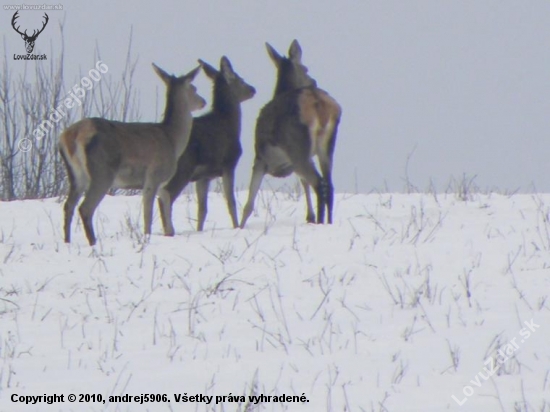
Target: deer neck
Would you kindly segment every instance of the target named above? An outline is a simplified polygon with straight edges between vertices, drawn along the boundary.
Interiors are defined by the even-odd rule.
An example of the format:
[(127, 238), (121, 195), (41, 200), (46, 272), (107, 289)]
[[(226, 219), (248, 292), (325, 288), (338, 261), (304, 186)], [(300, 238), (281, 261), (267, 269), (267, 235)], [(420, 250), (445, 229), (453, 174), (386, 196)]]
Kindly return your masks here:
[(172, 106), (168, 106), (163, 120), (162, 125), (173, 144), (176, 156), (180, 157), (183, 153), (187, 145), (192, 126), (193, 119), (189, 105), (181, 101), (180, 103)]
[(277, 80), (275, 88), (274, 95), (275, 96), (297, 89), (295, 80), (292, 74), (290, 69), (287, 64), (280, 68), (278, 73)]
[(291, 87), (285, 82), (279, 80), (276, 85), (274, 93), (274, 96), (277, 96), (291, 90), (293, 90), (293, 88)]
[(213, 107), (212, 111), (218, 118), (222, 119), (231, 131), (238, 134), (240, 131), (241, 111), (240, 102), (233, 96), (227, 92), (225, 93), (214, 93), (213, 100)]
[(221, 115), (226, 116), (232, 116), (240, 118), (240, 103), (236, 97), (232, 94), (227, 85), (216, 85), (213, 95), (213, 104), (212, 102), (213, 111)]

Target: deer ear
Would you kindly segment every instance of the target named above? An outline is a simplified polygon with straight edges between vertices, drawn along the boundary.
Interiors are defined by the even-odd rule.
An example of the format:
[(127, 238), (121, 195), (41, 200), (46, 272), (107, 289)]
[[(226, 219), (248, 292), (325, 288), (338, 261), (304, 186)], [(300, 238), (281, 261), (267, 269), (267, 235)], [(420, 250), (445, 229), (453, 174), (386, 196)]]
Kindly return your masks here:
[(171, 76), (162, 69), (159, 67), (154, 63), (152, 63), (152, 65), (154, 69), (158, 76), (162, 79), (164, 83), (168, 84), (170, 81)]
[(301, 63), (302, 57), (302, 51), (301, 47), (296, 39), (291, 43), (289, 50), (289, 59), (296, 63)]
[(218, 75), (219, 72), (212, 66), (200, 59), (198, 60), (202, 68), (205, 73), (211, 80), (215, 80), (215, 79)]
[(201, 66), (199, 64), (199, 66), (192, 70), (184, 76), (181, 76), (186, 78), (186, 79), (189, 83), (192, 82), (197, 75), (200, 70)]
[(220, 69), (222, 73), (227, 80), (231, 80), (235, 78), (235, 73), (229, 60), (226, 56), (223, 56), (220, 60)]
[(267, 49), (268, 54), (271, 59), (277, 68), (280, 64), (283, 58), (282, 57), (270, 44), (266, 42), (265, 44)]

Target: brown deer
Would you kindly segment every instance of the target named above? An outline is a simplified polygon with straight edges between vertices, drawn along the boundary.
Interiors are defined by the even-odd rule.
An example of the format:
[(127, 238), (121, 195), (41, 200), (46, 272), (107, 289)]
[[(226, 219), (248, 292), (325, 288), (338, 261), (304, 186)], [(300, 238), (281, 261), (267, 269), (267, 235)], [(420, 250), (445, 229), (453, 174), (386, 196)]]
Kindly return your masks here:
[(189, 144), (178, 162), (177, 171), (167, 185), (159, 191), (159, 206), (165, 234), (171, 236), (175, 234), (171, 216), (173, 203), (189, 182), (196, 182), (196, 191), (198, 199), (198, 217), (197, 230), (202, 232), (207, 212), (207, 197), (210, 180), (222, 176), (223, 187), (229, 212), (234, 227), (238, 227), (238, 222), (234, 190), (235, 169), (242, 152), (240, 141), (241, 117), (240, 103), (252, 98), (255, 93), (255, 89), (244, 81), (233, 69), (229, 59), (223, 55), (220, 61), (220, 71), (199, 59), (205, 74), (214, 82), (212, 110), (208, 113), (194, 119)]
[(60, 138), (60, 151), (67, 167), (70, 186), (69, 194), (64, 207), (64, 224), (65, 242), (70, 243), (70, 230), (75, 206), (85, 191), (85, 197), (79, 210), (89, 244), (93, 246), (96, 240), (92, 224), (92, 217), (96, 208), (110, 188), (143, 189), (144, 229), (146, 236), (151, 234), (153, 202), (159, 188), (164, 186), (176, 172), (177, 161), (187, 146), (193, 120), (191, 112), (203, 108), (206, 104), (205, 100), (199, 96), (192, 82), (201, 67), (196, 68), (184, 76), (177, 77), (169, 74), (154, 64), (153, 68), (167, 86), (166, 106), (163, 121), (159, 123), (126, 123), (97, 118), (88, 118), (75, 123), (63, 132)]
[[(266, 173), (276, 177), (287, 177), (294, 171), (300, 178), (306, 195), (307, 209), (306, 221), (311, 223), (315, 222), (315, 214), (313, 210), (309, 186), (313, 186), (317, 197), (317, 223), (324, 223), (325, 207), (328, 213), (328, 223), (332, 223), (333, 196), (332, 165), (338, 126), (341, 115), (341, 107), (328, 93), (316, 87), (316, 81), (307, 74), (308, 70), (302, 63), (302, 49), (295, 39), (291, 44), (288, 58), (280, 55), (273, 47), (266, 43), (268, 53), (278, 71), (277, 81), (273, 99), (263, 107), (257, 120), (255, 134), (255, 157), (249, 191), (249, 197), (244, 209), (240, 228), (244, 227), (254, 208), (254, 202), (263, 178)], [(322, 175), (317, 170), (313, 162), (314, 155), (318, 157)]]

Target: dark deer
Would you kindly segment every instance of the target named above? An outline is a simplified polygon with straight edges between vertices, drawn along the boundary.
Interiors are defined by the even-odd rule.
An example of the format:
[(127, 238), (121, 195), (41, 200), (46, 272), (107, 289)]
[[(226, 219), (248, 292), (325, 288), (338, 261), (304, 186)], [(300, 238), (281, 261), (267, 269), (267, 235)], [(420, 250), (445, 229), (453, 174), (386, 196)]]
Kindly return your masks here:
[(17, 10), (12, 19), (12, 26), (16, 32), (20, 34), (23, 39), (24, 39), (25, 43), (26, 50), (28, 54), (32, 53), (37, 38), (45, 28), (49, 20), (48, 14), (44, 13), (45, 20), (41, 29), (37, 31), (37, 29), (33, 30), (33, 34), (30, 36), (27, 35), (27, 30), (23, 33), (19, 30), (20, 26), (17, 27), (15, 26), (17, 18), (19, 17)]
[(165, 234), (172, 236), (174, 232), (171, 215), (173, 203), (189, 182), (196, 182), (196, 189), (198, 200), (198, 217), (197, 230), (202, 232), (207, 212), (207, 197), (210, 180), (222, 176), (223, 187), (230, 215), (234, 227), (238, 227), (238, 222), (234, 190), (234, 181), (235, 169), (242, 152), (240, 141), (241, 117), (240, 103), (254, 97), (255, 89), (244, 81), (233, 69), (229, 60), (225, 56), (221, 58), (219, 71), (205, 62), (199, 60), (206, 75), (214, 82), (212, 110), (208, 113), (194, 119), (189, 143), (184, 153), (179, 160), (177, 170), (170, 182), (159, 192), (159, 206)]
[(150, 235), (151, 229), (153, 202), (158, 189), (166, 184), (176, 171), (177, 161), (187, 146), (193, 120), (191, 112), (203, 108), (206, 104), (205, 100), (199, 96), (192, 82), (201, 67), (198, 67), (187, 74), (179, 77), (172, 76), (153, 64), (155, 70), (167, 87), (166, 107), (163, 121), (159, 123), (126, 123), (96, 118), (88, 118), (75, 123), (63, 132), (60, 138), (60, 151), (67, 167), (70, 185), (69, 195), (64, 206), (65, 218), (64, 222), (65, 242), (70, 243), (70, 227), (75, 207), (84, 191), (86, 195), (79, 210), (89, 244), (93, 246), (96, 242), (92, 222), (94, 211), (110, 188), (143, 189), (144, 229), (146, 235)]
[[(288, 58), (280, 55), (266, 42), (267, 52), (278, 70), (278, 76), (273, 99), (261, 110), (256, 124), (255, 137), (255, 157), (249, 191), (249, 197), (244, 209), (240, 228), (244, 227), (254, 208), (254, 202), (263, 178), (266, 173), (276, 177), (287, 177), (294, 171), (300, 178), (306, 195), (307, 209), (306, 221), (311, 223), (315, 222), (315, 214), (313, 210), (309, 186), (313, 186), (317, 197), (317, 223), (324, 223), (325, 207), (328, 213), (328, 223), (332, 223), (333, 196), (332, 165), (338, 125), (341, 117), (341, 107), (327, 92), (316, 87), (316, 82), (307, 74), (308, 70), (302, 63), (302, 49), (295, 39), (290, 46)], [(318, 157), (322, 175), (317, 170), (313, 162), (314, 155)]]

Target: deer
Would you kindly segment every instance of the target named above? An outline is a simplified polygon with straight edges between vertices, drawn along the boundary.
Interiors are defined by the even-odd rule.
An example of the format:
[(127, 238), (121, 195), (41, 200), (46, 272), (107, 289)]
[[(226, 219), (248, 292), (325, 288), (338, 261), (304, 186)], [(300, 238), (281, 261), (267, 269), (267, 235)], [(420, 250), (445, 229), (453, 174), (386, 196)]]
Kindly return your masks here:
[[(244, 227), (254, 208), (254, 202), (265, 174), (277, 177), (286, 177), (295, 172), (299, 177), (304, 189), (307, 206), (306, 219), (308, 223), (324, 223), (326, 209), (328, 224), (332, 223), (334, 189), (332, 181), (332, 166), (338, 127), (342, 112), (340, 105), (325, 91), (317, 87), (316, 81), (308, 75), (308, 69), (302, 62), (302, 49), (296, 39), (290, 45), (288, 57), (281, 56), (270, 44), (266, 43), (267, 52), (277, 70), (277, 79), (273, 98), (261, 110), (256, 123), (255, 134), (255, 153), (247, 203), (244, 208), (240, 228)], [(317, 220), (313, 210), (310, 189), (311, 185), (314, 189), (317, 199)], [(319, 173), (313, 162), (314, 155), (318, 158), (322, 174)]]
[(70, 187), (68, 196), (64, 206), (64, 239), (67, 244), (71, 242), (71, 223), (76, 205), (84, 192), (84, 199), (79, 207), (79, 211), (89, 245), (94, 246), (96, 242), (92, 221), (94, 211), (110, 188), (142, 189), (144, 222), (144, 230), (146, 237), (151, 234), (153, 202), (158, 190), (166, 185), (176, 171), (178, 159), (184, 151), (188, 143), (193, 120), (191, 112), (202, 109), (206, 106), (206, 102), (198, 93), (192, 82), (200, 69), (200, 65), (185, 75), (177, 77), (169, 74), (153, 63), (153, 68), (167, 87), (164, 117), (160, 123), (128, 123), (97, 118), (86, 118), (70, 126), (61, 134), (59, 146), (61, 154), (67, 169)]
[(42, 32), (45, 28), (49, 20), (48, 14), (44, 13), (44, 18), (45, 20), (41, 29), (37, 31), (36, 28), (31, 36), (27, 35), (27, 30), (24, 32), (19, 31), (20, 26), (17, 27), (15, 26), (17, 18), (19, 17), (17, 10), (12, 19), (12, 26), (15, 31), (20, 34), (23, 39), (25, 43), (26, 50), (28, 54), (32, 53), (34, 48), (36, 39)]
[(213, 81), (213, 97), (212, 108), (210, 112), (194, 119), (189, 144), (180, 158), (177, 165), (177, 171), (167, 185), (159, 191), (159, 207), (165, 235), (174, 236), (174, 229), (172, 221), (172, 204), (190, 182), (196, 182), (196, 191), (198, 203), (197, 231), (203, 231), (205, 221), (207, 213), (207, 198), (210, 181), (216, 178), (221, 177), (229, 214), (234, 228), (238, 227), (237, 211), (234, 190), (235, 170), (242, 153), (240, 140), (241, 122), (241, 103), (255, 96), (255, 88), (244, 81), (234, 70), (228, 58), (224, 56), (220, 58), (219, 70), (199, 59), (203, 72)]

